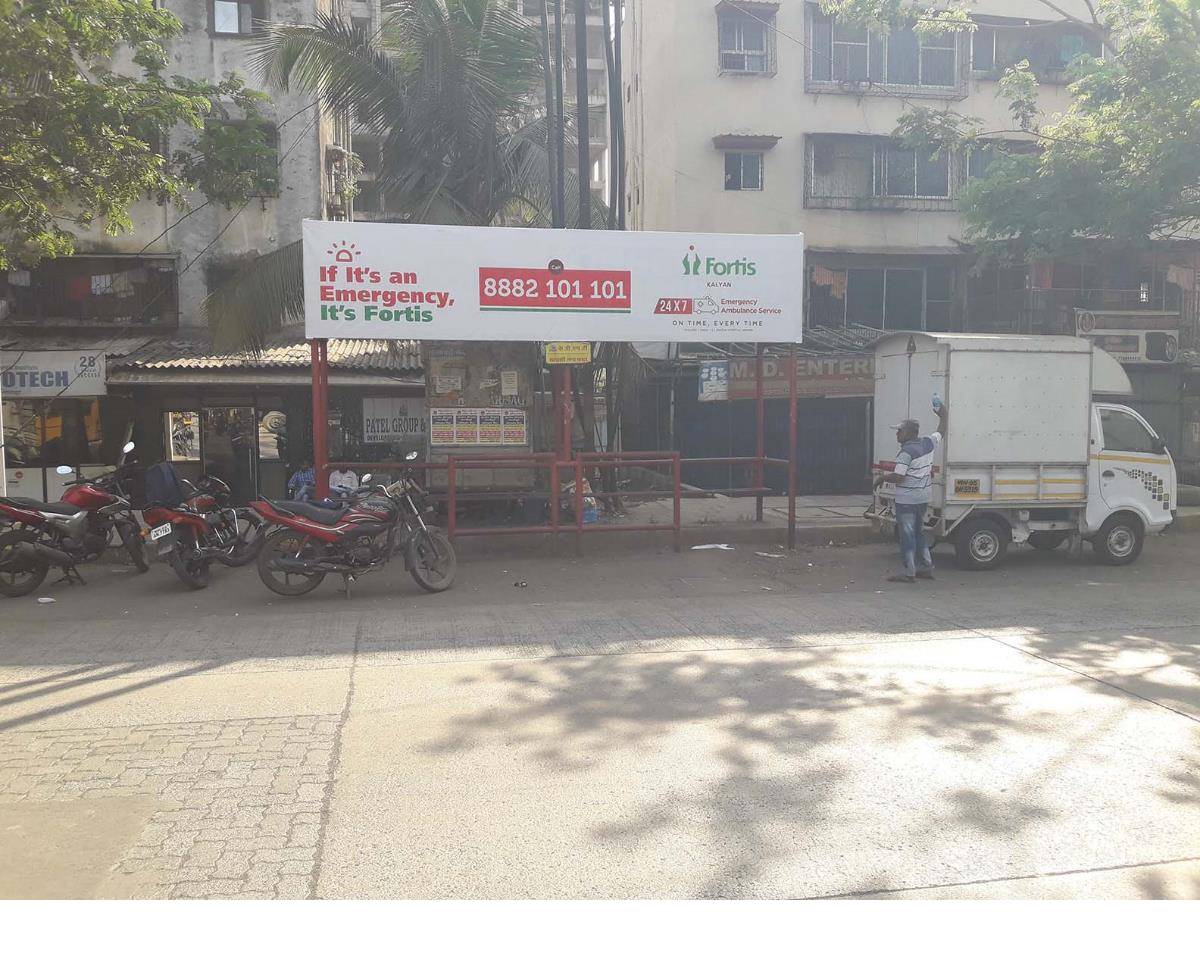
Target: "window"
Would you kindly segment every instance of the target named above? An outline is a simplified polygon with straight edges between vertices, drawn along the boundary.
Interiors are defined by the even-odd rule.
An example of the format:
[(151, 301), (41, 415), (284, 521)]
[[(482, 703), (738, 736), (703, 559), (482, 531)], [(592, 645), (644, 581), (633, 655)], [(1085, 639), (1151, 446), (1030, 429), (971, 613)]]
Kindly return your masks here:
[(1128, 413), (1112, 410), (1101, 409), (1100, 412), (1105, 450), (1121, 452), (1155, 453), (1155, 438), (1138, 419)]
[(946, 331), (953, 329), (953, 270), (947, 266), (931, 266), (927, 268), (864, 267), (839, 270), (816, 264), (811, 267), (809, 279), (809, 310), (814, 323), (827, 327), (860, 326), (894, 331), (913, 330), (931, 330)]
[(1062, 73), (1077, 57), (1084, 56), (1103, 58), (1104, 46), (1100, 39), (1088, 32), (1067, 24), (1047, 22), (1012, 24), (980, 24), (973, 33), (971, 40), (971, 66), (973, 71), (996, 78), (1007, 69), (1026, 59), (1039, 78), (1051, 78)]
[(719, 50), (719, 67), (721, 72), (752, 74), (771, 74), (774, 70), (774, 13), (765, 15), (730, 12), (720, 12), (718, 24)]
[[(278, 130), (274, 124), (259, 120), (208, 119), (205, 123), (206, 137), (209, 143), (209, 151), (227, 167), (231, 178), (255, 173), (253, 193), (265, 196), (275, 196), (279, 193), (280, 171)], [(256, 127), (262, 138), (254, 141), (238, 138), (233, 129), (240, 128), (245, 136), (246, 127)]]
[(971, 178), (980, 178), (986, 176), (988, 170), (996, 160), (1008, 156), (1035, 155), (1038, 151), (1037, 145), (1031, 141), (1016, 141), (988, 140), (972, 148), (967, 157), (967, 176)]
[(947, 152), (931, 158), (925, 150), (911, 150), (891, 141), (868, 137), (817, 134), (810, 137), (810, 178), (807, 184), (805, 206), (856, 209), (903, 206), (903, 200), (948, 202), (941, 209), (952, 207), (950, 160)]
[(726, 152), (725, 157), (725, 190), (733, 191), (750, 190), (763, 190), (763, 154), (752, 152)]
[(257, 29), (255, 22), (266, 19), (265, 3), (261, 0), (212, 0), (212, 13), (211, 32), (218, 35), (247, 36), (254, 34)]
[(169, 442), (169, 458), (171, 462), (200, 461), (200, 416), (198, 412), (186, 411), (184, 412), (167, 412), (165, 419)]
[(5, 398), (3, 409), (4, 454), (7, 466), (15, 468), (53, 467), (59, 465), (115, 463), (122, 445), (127, 441), (133, 417), (132, 401), (107, 395), (102, 398)]
[(922, 38), (911, 27), (898, 25), (885, 33), (843, 21), (825, 13), (814, 4), (809, 4), (810, 55), (808, 59), (808, 82), (877, 83), (883, 85), (935, 88), (954, 88), (958, 82), (958, 58), (959, 34), (951, 34)]

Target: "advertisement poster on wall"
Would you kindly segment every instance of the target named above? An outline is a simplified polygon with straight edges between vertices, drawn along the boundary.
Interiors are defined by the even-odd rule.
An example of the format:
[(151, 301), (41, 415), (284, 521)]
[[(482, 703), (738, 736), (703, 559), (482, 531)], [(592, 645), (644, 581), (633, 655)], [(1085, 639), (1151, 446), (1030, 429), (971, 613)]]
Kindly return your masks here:
[(431, 409), (430, 414), (430, 444), (437, 447), (523, 446), (528, 444), (527, 415), (524, 410), (506, 409), (457, 408), (453, 409)]
[[(426, 340), (800, 342), (804, 276), (802, 235), (739, 235), (448, 226), (304, 221), (303, 242), (306, 335), (310, 338), (365, 338)], [(444, 386), (453, 385), (453, 374), (446, 372)]]

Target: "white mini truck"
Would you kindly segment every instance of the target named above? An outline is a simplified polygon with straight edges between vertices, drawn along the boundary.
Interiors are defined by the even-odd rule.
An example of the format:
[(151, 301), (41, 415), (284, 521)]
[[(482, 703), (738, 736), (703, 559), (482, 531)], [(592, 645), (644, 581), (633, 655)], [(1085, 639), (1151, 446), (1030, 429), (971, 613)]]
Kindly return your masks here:
[[(892, 469), (899, 448), (893, 425), (909, 417), (919, 421), (924, 436), (938, 428), (931, 401), (936, 392), (948, 409), (948, 433), (937, 454), (926, 522), (927, 541), (952, 541), (960, 567), (979, 570), (1001, 566), (1012, 543), (1050, 551), (1067, 541), (1076, 555), (1087, 540), (1102, 561), (1123, 565), (1138, 558), (1146, 535), (1163, 532), (1173, 521), (1177, 478), (1173, 460), (1153, 428), (1132, 408), (1096, 401), (1094, 396), (1131, 394), (1129, 379), (1121, 365), (1085, 338), (1051, 336), (896, 333), (875, 345), (874, 457), (876, 473)], [(867, 516), (886, 534), (894, 534), (894, 487), (886, 484), (877, 491)]]

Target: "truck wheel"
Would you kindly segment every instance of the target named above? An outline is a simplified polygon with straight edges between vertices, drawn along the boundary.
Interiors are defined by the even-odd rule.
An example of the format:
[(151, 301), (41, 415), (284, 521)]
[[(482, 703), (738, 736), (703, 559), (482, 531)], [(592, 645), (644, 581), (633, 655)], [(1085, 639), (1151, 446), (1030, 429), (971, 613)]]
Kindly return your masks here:
[(1107, 519), (1099, 531), (1092, 539), (1093, 549), (1102, 562), (1112, 565), (1122, 565), (1131, 563), (1140, 555), (1144, 541), (1144, 529), (1139, 518), (1129, 514), (1116, 514)]
[(996, 569), (1004, 562), (1009, 543), (1009, 535), (1006, 528), (993, 519), (980, 517), (968, 519), (955, 532), (956, 562), (961, 569), (976, 571)]
[(1057, 531), (1036, 531), (1030, 533), (1028, 537), (1028, 543), (1037, 550), (1044, 551), (1053, 551), (1069, 538), (1067, 532)]

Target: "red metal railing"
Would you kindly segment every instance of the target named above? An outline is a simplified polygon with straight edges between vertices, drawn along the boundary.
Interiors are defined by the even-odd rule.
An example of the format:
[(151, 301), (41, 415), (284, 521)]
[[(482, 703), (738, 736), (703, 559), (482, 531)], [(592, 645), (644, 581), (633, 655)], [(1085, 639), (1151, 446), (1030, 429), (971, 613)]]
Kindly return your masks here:
[[(574, 534), (577, 553), (581, 553), (584, 534), (624, 531), (644, 532), (671, 531), (676, 552), (681, 549), (682, 499), (704, 497), (717, 493), (726, 496), (755, 496), (757, 520), (762, 520), (762, 500), (772, 490), (759, 479), (759, 486), (710, 490), (684, 490), (681, 479), (682, 465), (752, 465), (756, 476), (770, 466), (792, 467), (791, 461), (767, 456), (684, 458), (677, 452), (635, 451), (606, 453), (578, 453), (573, 460), (560, 460), (552, 452), (515, 455), (449, 456), (445, 462), (333, 462), (326, 464), (324, 476), (334, 469), (383, 471), (406, 470), (446, 472), (446, 489), (428, 491), (447, 505), (447, 533), (451, 539), (491, 535), (549, 534), (556, 538), (565, 529), (561, 519), (561, 487), (565, 472), (573, 478), (573, 525), (566, 525)], [(508, 526), (460, 526), (458, 511), (460, 504), (490, 500), (512, 500), (544, 497), (548, 501), (549, 523), (538, 525)], [(600, 499), (672, 499), (672, 523), (584, 523), (584, 496)], [(623, 490), (582, 489), (587, 470), (669, 467), (671, 486), (663, 489)], [(458, 487), (460, 473), (476, 469), (545, 471), (549, 490), (530, 489), (464, 490)], [(789, 479), (788, 547), (794, 547), (795, 535), (794, 479)]]

